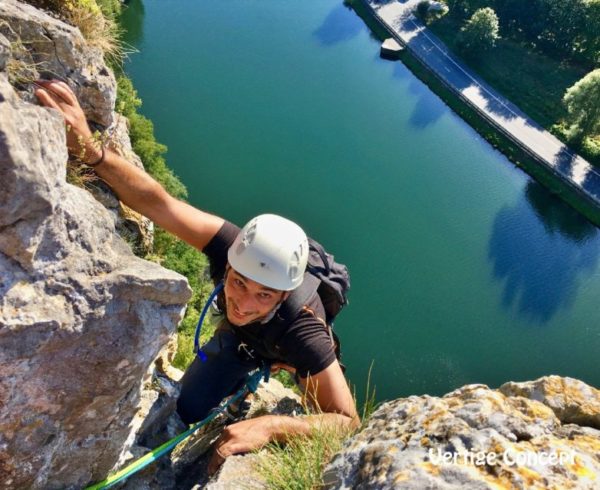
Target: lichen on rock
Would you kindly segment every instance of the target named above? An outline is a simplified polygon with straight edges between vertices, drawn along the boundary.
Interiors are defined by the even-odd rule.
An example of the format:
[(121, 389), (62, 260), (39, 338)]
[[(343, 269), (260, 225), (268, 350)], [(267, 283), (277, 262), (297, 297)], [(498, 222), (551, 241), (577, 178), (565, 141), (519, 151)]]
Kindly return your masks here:
[[(366, 428), (348, 441), (326, 470), (325, 478), (329, 488), (344, 489), (396, 488), (401, 489), (450, 489), (559, 488), (596, 489), (600, 483), (600, 432), (587, 423), (600, 415), (600, 392), (580, 381), (554, 376), (527, 383), (509, 383), (494, 391), (484, 385), (467, 385), (442, 397), (414, 396), (385, 403), (372, 416)], [(565, 411), (571, 414), (585, 412), (586, 416), (558, 418)]]

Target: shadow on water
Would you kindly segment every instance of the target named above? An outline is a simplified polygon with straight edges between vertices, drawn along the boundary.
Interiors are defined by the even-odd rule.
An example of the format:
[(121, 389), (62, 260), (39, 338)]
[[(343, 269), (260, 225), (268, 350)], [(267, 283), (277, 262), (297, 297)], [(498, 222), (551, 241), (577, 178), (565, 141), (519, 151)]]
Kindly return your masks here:
[(414, 127), (418, 129), (424, 129), (428, 126), (435, 123), (448, 109), (436, 95), (426, 86), (413, 78), (409, 86), (409, 90), (412, 95), (417, 98), (417, 102), (409, 119), (409, 123)]
[(143, 40), (143, 33), (145, 10), (142, 0), (128, 0), (123, 6), (122, 13), (120, 17), (120, 24), (125, 28), (124, 39), (126, 43), (132, 46), (138, 46)]
[(504, 307), (514, 309), (530, 321), (541, 324), (547, 323), (559, 310), (570, 307), (576, 294), (580, 277), (593, 273), (597, 265), (600, 252), (600, 243), (598, 230), (581, 216), (537, 183), (530, 181), (521, 200), (512, 207), (504, 207), (498, 214), (495, 220), (489, 247), (489, 257), (492, 262), (494, 278), (504, 283), (502, 302)]
[(401, 61), (396, 61), (392, 75), (394, 79), (408, 81), (408, 89), (410, 93), (416, 100), (416, 104), (409, 119), (409, 123), (416, 129), (424, 129), (428, 126), (436, 122), (448, 109), (436, 95), (422, 82), (410, 74), (407, 68), (403, 65)]
[(364, 27), (362, 20), (348, 7), (340, 3), (328, 14), (319, 28), (314, 31), (314, 35), (323, 46), (331, 46), (335, 44), (349, 40), (356, 36)]

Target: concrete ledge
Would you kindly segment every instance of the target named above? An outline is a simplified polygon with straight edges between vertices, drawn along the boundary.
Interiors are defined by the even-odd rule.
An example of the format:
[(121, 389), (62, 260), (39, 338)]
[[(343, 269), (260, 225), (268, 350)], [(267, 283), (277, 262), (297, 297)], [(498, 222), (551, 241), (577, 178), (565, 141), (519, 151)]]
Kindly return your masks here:
[(400, 53), (405, 49), (393, 38), (388, 38), (382, 43), (380, 51), (380, 57), (386, 59), (391, 60), (395, 60), (399, 59)]

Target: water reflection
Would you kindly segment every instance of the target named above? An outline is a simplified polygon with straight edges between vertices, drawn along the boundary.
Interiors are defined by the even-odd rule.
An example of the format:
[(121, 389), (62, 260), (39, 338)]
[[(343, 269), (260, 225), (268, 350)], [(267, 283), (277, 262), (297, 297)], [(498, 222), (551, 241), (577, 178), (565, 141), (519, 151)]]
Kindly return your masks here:
[(328, 14), (319, 28), (314, 33), (315, 37), (319, 40), (322, 45), (329, 46), (345, 41), (349, 40), (357, 35), (363, 28), (363, 24), (361, 19), (351, 11), (349, 7), (339, 4)]
[(527, 186), (525, 192), (528, 201), (548, 232), (552, 234), (559, 233), (577, 243), (583, 242), (597, 235), (598, 229), (573, 209), (560, 201), (557, 197), (548, 192), (542, 185), (531, 181)]
[(143, 38), (143, 30), (145, 11), (142, 0), (128, 0), (123, 6), (120, 21), (125, 30), (125, 42), (131, 46), (139, 46)]
[(506, 206), (498, 214), (494, 223), (489, 249), (489, 257), (493, 264), (493, 274), (496, 279), (504, 282), (502, 305), (507, 308), (514, 308), (527, 319), (539, 323), (546, 323), (561, 309), (570, 307), (577, 292), (580, 280), (594, 271), (598, 263), (600, 244), (598, 230), (576, 212), (546, 190), (539, 184), (532, 181), (528, 184), (521, 200), (512, 207)]
[(416, 100), (416, 104), (409, 118), (409, 122), (415, 129), (424, 129), (438, 121), (439, 119), (448, 109), (438, 96), (433, 93), (425, 84), (411, 74), (404, 64), (400, 61), (395, 61), (392, 74), (393, 78), (408, 82), (408, 89), (410, 93)]
[(409, 119), (409, 123), (414, 127), (418, 129), (424, 129), (428, 126), (435, 123), (448, 109), (446, 105), (424, 84), (417, 79), (413, 77), (409, 86), (410, 93), (417, 98), (417, 102)]

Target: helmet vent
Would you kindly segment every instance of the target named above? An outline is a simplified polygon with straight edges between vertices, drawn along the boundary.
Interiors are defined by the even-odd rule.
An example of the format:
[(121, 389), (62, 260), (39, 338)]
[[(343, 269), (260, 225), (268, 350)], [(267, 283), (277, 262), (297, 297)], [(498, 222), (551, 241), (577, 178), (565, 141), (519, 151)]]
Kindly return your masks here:
[(301, 244), (298, 250), (292, 253), (289, 263), (288, 274), (291, 279), (295, 278), (298, 274), (300, 260), (302, 252), (302, 245)]
[(245, 247), (247, 247), (254, 241), (256, 234), (257, 225), (256, 220), (253, 220), (253, 221), (249, 226), (244, 235), (242, 239), (242, 241)]

